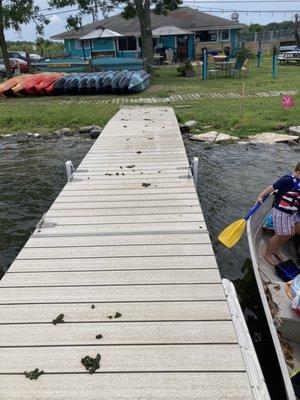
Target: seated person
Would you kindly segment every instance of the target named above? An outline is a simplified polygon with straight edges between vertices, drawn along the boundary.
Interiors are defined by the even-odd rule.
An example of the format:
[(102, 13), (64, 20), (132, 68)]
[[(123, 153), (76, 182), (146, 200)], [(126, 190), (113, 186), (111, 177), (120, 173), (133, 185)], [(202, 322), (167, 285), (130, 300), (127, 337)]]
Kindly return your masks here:
[(272, 210), (272, 214), (275, 234), (270, 240), (263, 255), (267, 262), (274, 266), (279, 262), (274, 257), (274, 256), (280, 260), (281, 258), (279, 251), (280, 247), (296, 234), (300, 234), (300, 162), (298, 162), (294, 170), (293, 174), (283, 176), (272, 185), (264, 189), (257, 198), (257, 202), (263, 202), (263, 197), (275, 191), (276, 191), (275, 196), (274, 206)]

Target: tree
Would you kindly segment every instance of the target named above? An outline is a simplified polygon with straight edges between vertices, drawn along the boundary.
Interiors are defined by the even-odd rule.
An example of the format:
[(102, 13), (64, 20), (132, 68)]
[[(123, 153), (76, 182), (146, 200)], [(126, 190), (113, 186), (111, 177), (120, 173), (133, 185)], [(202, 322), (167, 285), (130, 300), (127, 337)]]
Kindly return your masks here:
[(257, 33), (262, 31), (263, 30), (263, 26), (258, 23), (251, 23), (248, 27), (248, 29), (247, 29), (249, 33)]
[(299, 48), (300, 46), (300, 36), (299, 32), (300, 30), (300, 26), (299, 15), (297, 14), (295, 14), (295, 22), (294, 33), (296, 44)]
[(8, 77), (12, 77), (9, 60), (7, 46), (4, 33), (5, 29), (11, 28), (17, 31), (21, 31), (21, 25), (31, 23), (29, 22), (34, 21), (36, 25), (36, 31), (40, 34), (42, 34), (44, 25), (50, 22), (40, 13), (40, 8), (34, 4), (34, 0), (0, 0), (0, 45)]
[[(61, 8), (68, 6), (73, 6), (78, 5), (80, 13), (94, 13), (95, 9), (100, 9), (104, 14), (119, 6), (123, 6), (124, 8), (122, 14), (125, 19), (130, 19), (137, 16), (139, 20), (141, 35), (143, 57), (145, 61), (147, 71), (150, 72), (153, 64), (153, 42), (151, 22), (151, 12), (160, 15), (165, 15), (169, 12), (177, 9), (182, 2), (182, 0), (49, 0), (50, 6)], [(68, 17), (68, 25), (73, 28), (78, 29), (78, 22), (81, 18), (77, 15)]]

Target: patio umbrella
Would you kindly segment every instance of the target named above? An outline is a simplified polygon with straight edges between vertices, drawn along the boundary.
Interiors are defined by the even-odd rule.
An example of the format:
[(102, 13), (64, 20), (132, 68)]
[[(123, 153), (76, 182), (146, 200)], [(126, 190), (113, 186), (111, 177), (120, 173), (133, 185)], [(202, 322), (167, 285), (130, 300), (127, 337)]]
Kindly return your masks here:
[(114, 38), (124, 36), (114, 31), (107, 29), (103, 27), (99, 27), (99, 28), (92, 31), (80, 37), (79, 40), (81, 40), (83, 44), (84, 42), (82, 41), (87, 40), (89, 40), (90, 45), (91, 57), (92, 55), (92, 41), (93, 39), (104, 38), (102, 39), (109, 38)]
[(192, 32), (185, 30), (182, 29), (175, 26), (165, 26), (154, 29), (152, 32), (153, 37), (168, 36), (187, 35), (192, 33)]

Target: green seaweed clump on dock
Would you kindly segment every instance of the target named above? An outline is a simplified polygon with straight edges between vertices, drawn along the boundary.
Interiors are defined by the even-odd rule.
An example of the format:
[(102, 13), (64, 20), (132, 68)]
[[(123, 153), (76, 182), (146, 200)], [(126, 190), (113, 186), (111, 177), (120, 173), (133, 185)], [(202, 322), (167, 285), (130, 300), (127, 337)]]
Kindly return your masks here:
[(41, 371), (37, 368), (33, 370), (28, 372), (26, 371), (25, 370), (24, 374), (26, 377), (27, 378), (31, 380), (35, 380), (39, 378), (43, 373), (44, 375), (44, 371), (42, 369)]
[(64, 319), (64, 314), (60, 314), (52, 321), (53, 325), (60, 324), (65, 322)]
[(93, 358), (89, 356), (85, 356), (85, 357), (81, 359), (81, 363), (85, 366), (86, 370), (88, 370), (89, 374), (92, 374), (96, 372), (96, 370), (100, 368), (100, 361), (101, 357), (100, 354), (96, 354), (98, 355), (94, 358)]

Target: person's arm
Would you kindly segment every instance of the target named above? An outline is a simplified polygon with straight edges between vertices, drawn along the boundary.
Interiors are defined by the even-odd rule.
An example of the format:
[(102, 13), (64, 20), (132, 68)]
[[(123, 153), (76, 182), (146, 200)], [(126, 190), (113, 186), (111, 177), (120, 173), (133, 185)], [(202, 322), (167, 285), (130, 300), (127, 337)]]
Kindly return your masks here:
[(269, 186), (262, 191), (259, 195), (256, 201), (260, 203), (264, 202), (263, 201), (263, 198), (268, 195), (274, 191), (274, 189), (273, 185), (271, 185)]

